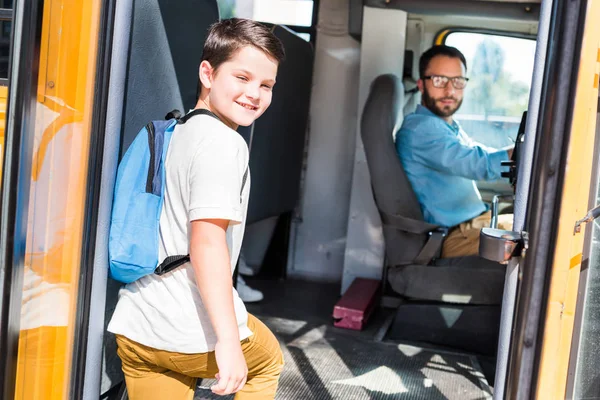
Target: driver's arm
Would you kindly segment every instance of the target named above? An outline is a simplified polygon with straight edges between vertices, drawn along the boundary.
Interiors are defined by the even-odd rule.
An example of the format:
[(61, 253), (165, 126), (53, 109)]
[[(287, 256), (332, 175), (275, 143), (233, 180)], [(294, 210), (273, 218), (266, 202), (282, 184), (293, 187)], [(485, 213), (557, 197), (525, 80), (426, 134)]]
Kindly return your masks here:
[(501, 165), (502, 161), (509, 160), (512, 153), (512, 148), (493, 149), (477, 145), (464, 145), (459, 138), (445, 131), (431, 129), (408, 135), (413, 158), (436, 170), (453, 175), (475, 180), (495, 180), (501, 178), (501, 172), (505, 169)]

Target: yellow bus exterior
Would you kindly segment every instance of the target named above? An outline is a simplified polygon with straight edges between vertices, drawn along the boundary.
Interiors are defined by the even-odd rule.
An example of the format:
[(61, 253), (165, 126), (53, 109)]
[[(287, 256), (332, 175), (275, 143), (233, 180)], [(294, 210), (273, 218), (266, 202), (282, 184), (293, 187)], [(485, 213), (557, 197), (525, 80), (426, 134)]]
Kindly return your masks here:
[(573, 234), (575, 221), (583, 217), (589, 208), (590, 191), (595, 191), (595, 185), (592, 181), (594, 144), (596, 137), (596, 123), (598, 108), (598, 91), (600, 67), (600, 25), (597, 21), (597, 17), (600, 13), (600, 0), (590, 0), (587, 5), (586, 20), (577, 83), (575, 103), (567, 161), (567, 169), (563, 186), (556, 245), (551, 274), (551, 284), (546, 311), (541, 358), (536, 399), (564, 399), (568, 376), (569, 360), (578, 293), (579, 277), (585, 236), (583, 232), (577, 235)]

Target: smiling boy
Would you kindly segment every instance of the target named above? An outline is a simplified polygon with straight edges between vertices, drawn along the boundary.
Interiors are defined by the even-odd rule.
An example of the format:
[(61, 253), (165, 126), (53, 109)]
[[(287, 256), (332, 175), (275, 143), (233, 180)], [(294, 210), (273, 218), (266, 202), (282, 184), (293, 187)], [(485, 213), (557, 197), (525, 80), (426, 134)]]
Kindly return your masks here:
[(232, 284), (232, 275), (240, 250), (244, 229), (250, 186), (248, 167), (248, 149), (242, 137), (235, 131), (239, 125), (249, 126), (270, 106), (279, 63), (284, 59), (283, 46), (267, 27), (249, 20), (229, 19), (211, 26), (204, 48), (199, 73), (201, 92), (195, 109), (184, 117), (173, 133), (165, 164), (165, 199), (160, 221), (159, 259), (178, 254), (190, 254), (190, 263), (162, 276), (150, 275), (128, 285), (120, 291), (118, 304), (108, 329), (117, 335), (118, 355), (122, 359), (129, 399), (193, 399), (197, 378), (217, 378), (218, 382), (211, 389), (215, 394), (224, 395), (237, 392), (235, 399), (274, 399), (283, 363), (283, 357), (277, 340), (265, 325), (247, 312)]

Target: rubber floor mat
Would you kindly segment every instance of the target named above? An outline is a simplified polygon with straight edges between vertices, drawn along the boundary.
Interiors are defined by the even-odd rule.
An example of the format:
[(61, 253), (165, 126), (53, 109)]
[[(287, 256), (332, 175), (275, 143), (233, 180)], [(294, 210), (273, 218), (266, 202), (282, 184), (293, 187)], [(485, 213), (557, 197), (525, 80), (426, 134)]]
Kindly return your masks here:
[[(491, 399), (491, 393), (475, 357), (466, 355), (386, 342), (375, 342), (370, 336), (360, 335), (322, 323), (271, 317), (260, 318), (275, 333), (283, 348), (286, 363), (281, 378), (276, 400), (328, 400), (332, 399), (357, 400), (367, 399), (374, 400), (408, 399), (421, 400), (476, 400)], [(213, 395), (208, 390), (198, 389), (194, 400), (209, 399), (231, 399), (233, 396), (221, 397)], [(213, 382), (205, 380), (201, 384), (210, 386)]]

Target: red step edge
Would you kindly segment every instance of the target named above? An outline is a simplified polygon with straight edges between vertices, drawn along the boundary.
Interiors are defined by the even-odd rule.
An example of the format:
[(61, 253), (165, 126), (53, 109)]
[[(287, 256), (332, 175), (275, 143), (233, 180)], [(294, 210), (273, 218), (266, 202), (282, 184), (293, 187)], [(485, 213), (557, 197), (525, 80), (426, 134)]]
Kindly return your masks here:
[(335, 306), (333, 310), (334, 326), (348, 329), (359, 330), (363, 329), (376, 306), (379, 293), (380, 281), (378, 280), (362, 278), (356, 278)]

